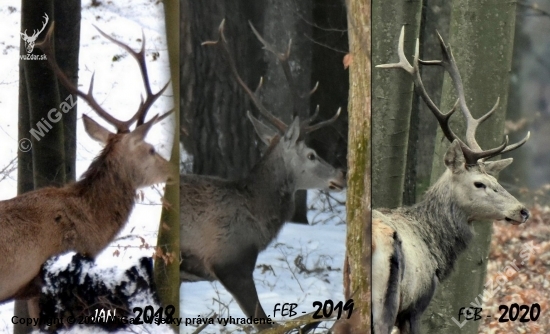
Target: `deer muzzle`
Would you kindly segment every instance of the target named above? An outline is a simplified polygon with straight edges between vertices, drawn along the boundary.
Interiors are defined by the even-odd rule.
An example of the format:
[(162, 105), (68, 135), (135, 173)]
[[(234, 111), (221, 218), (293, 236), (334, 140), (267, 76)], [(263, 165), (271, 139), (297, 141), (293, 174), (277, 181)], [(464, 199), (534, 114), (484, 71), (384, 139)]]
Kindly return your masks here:
[(329, 189), (332, 191), (341, 191), (345, 188), (347, 184), (346, 181), (345, 172), (342, 170), (338, 169), (336, 173), (338, 175), (337, 176), (329, 181)]
[(522, 207), (517, 210), (515, 210), (511, 212), (505, 217), (505, 221), (513, 224), (514, 225), (519, 225), (525, 223), (529, 218), (530, 217), (530, 213), (528, 209), (524, 207)]

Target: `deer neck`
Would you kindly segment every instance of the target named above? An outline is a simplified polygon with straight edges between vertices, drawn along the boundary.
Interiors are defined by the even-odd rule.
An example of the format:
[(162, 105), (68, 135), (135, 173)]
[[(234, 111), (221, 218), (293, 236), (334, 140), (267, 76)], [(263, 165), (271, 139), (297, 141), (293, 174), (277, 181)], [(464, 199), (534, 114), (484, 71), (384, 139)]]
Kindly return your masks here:
[(453, 199), (452, 192), (451, 175), (448, 169), (435, 184), (429, 189), (421, 202), (404, 210), (419, 223), (418, 233), (427, 245), (431, 245), (430, 251), (437, 264), (438, 268), (436, 274), (440, 280), (448, 276), (452, 270), (457, 258), (467, 247), (473, 236), (473, 234), (468, 223), (468, 216), (457, 204)]
[(95, 159), (79, 181), (74, 184), (77, 195), (83, 205), (96, 224), (100, 224), (108, 230), (113, 230), (115, 235), (128, 219), (134, 205), (135, 194), (137, 189), (132, 180), (131, 174), (124, 170), (124, 164), (117, 160), (117, 154), (113, 152), (116, 148), (115, 145), (107, 145), (101, 154)]
[(282, 153), (282, 148), (278, 145), (271, 146), (258, 164), (256, 164), (244, 182), (245, 186), (249, 192), (253, 201), (258, 209), (269, 211), (272, 216), (274, 215), (278, 216), (280, 222), (278, 228), (287, 220), (291, 218), (290, 216), (294, 210), (294, 194), (296, 190), (295, 178), (287, 167)]

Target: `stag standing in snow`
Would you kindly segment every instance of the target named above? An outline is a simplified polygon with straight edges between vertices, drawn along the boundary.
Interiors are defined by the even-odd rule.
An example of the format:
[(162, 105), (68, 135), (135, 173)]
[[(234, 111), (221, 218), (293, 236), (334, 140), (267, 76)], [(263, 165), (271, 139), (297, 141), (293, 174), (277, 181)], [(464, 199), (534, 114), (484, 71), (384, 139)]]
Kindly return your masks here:
[[(340, 111), (330, 120), (313, 125), (309, 125), (318, 113), (301, 123), (297, 116), (289, 127), (269, 112), (261, 103), (256, 95), (247, 87), (238, 74), (225, 39), (222, 22), (219, 41), (204, 44), (218, 44), (225, 53), (234, 76), (251, 98), (260, 112), (278, 131), (273, 130), (248, 113), (249, 118), (260, 138), (269, 146), (262, 158), (252, 169), (249, 175), (241, 180), (231, 181), (209, 176), (180, 175), (181, 227), (181, 240), (180, 247), (182, 258), (180, 268), (182, 281), (210, 281), (219, 280), (234, 297), (247, 317), (268, 319), (259, 301), (253, 278), (253, 273), (258, 255), (277, 236), (283, 225), (293, 214), (295, 192), (300, 189), (323, 189), (329, 191), (341, 191), (346, 185), (344, 173), (322, 160), (313, 149), (306, 146), (304, 138), (307, 133), (334, 122)], [(261, 38), (252, 26), (253, 31), (268, 50), (274, 49)], [(288, 52), (280, 57), (283, 66), (287, 66)], [(271, 327), (264, 322), (256, 326), (261, 329)]]
[[(127, 121), (119, 121), (102, 108), (93, 97), (93, 77), (88, 93), (81, 92), (71, 83), (56, 63), (52, 45), (54, 27), (52, 23), (44, 41), (35, 44), (45, 52), (50, 65), (63, 85), (73, 94), (78, 95), (90, 105), (98, 115), (117, 129), (117, 133), (112, 133), (84, 114), (83, 119), (86, 131), (91, 137), (105, 145), (104, 149), (95, 159), (79, 181), (60, 188), (48, 187), (26, 193), (9, 200), (0, 201), (0, 290), (0, 303), (13, 298), (24, 299), (37, 296), (40, 281), (37, 275), (43, 263), (52, 256), (70, 251), (74, 251), (94, 257), (108, 245), (124, 226), (133, 208), (137, 189), (166, 181), (173, 172), (169, 162), (159, 155), (151, 144), (143, 141), (150, 129), (161, 117), (156, 116), (147, 122), (143, 122), (148, 110), (169, 84), (154, 95), (151, 91), (145, 63), (144, 40), (140, 52), (136, 52), (127, 46), (100, 31), (103, 36), (128, 51), (138, 62), (146, 89), (146, 99), (142, 101), (136, 113)], [(138, 124), (132, 132), (130, 128), (134, 123)]]
[[(478, 220), (504, 220), (513, 224), (523, 224), (529, 217), (529, 211), (500, 185), (495, 178), (500, 171), (511, 163), (512, 159), (489, 161), (485, 160), (520, 147), (529, 139), (529, 133), (522, 141), (510, 146), (507, 138), (499, 147), (483, 151), (475, 140), (475, 133), (478, 125), (485, 120), (496, 110), (498, 103), (486, 114), (478, 119), (473, 118), (466, 104), (462, 81), (450, 49), (439, 36), (443, 57), (441, 61), (419, 61), (419, 43), (417, 39), (413, 65), (408, 62), (403, 52), (404, 26), (399, 39), (399, 63), (376, 66), (383, 68), (401, 68), (412, 76), (416, 90), (436, 117), (446, 137), (451, 143), (443, 159), (447, 169), (437, 182), (428, 190), (421, 202), (411, 207), (403, 207), (392, 210), (373, 210), (373, 246), (372, 265), (373, 275), (372, 298), (373, 328), (375, 334), (389, 334), (396, 325), (404, 333), (419, 333), (420, 317), (430, 303), (438, 283), (448, 277), (459, 254), (463, 252), (472, 238), (471, 223)], [(465, 143), (455, 135), (449, 125), (449, 120), (457, 105), (448, 114), (443, 114), (429, 97), (423, 85), (419, 71), (419, 64), (441, 66), (449, 73), (459, 98), (457, 102), (465, 117), (467, 124)]]

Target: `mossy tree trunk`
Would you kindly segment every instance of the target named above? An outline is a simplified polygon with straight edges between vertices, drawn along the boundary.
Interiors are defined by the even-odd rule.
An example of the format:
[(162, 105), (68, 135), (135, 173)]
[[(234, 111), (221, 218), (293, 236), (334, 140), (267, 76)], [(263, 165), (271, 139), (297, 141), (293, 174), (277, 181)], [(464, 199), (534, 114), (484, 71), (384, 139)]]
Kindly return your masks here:
[(347, 230), (346, 255), (344, 277), (345, 299), (354, 299), (354, 310), (351, 319), (335, 323), (335, 333), (361, 333), (370, 329), (371, 299), (371, 285), (370, 264), (371, 246), (370, 191), (371, 143), (370, 139), (371, 101), (371, 34), (371, 10), (370, 3), (359, 0), (348, 0), (347, 4), (348, 8), (348, 24), (351, 62), (350, 67), (350, 94), (349, 98), (348, 167), (347, 214)]
[[(478, 128), (477, 140), (484, 149), (495, 147), (502, 142), (508, 87), (508, 77), (511, 65), (515, 20), (515, 3), (502, 0), (496, 1), (458, 0), (453, 2), (452, 6), (449, 36), (443, 36), (451, 46), (464, 83), (466, 99), (473, 116), (478, 117), (490, 110), (499, 96), (500, 106), (492, 117)], [(439, 286), (436, 294), (422, 320), (422, 333), (476, 333), (479, 322), (470, 321), (457, 325), (451, 318), (458, 320), (458, 313), (461, 307), (468, 307), (479, 303), (490, 295), (483, 297), (488, 254), (492, 231), (492, 222), (473, 222), (475, 236), (466, 252), (460, 257), (451, 276)], [(441, 140), (440, 130), (436, 142), (432, 175), (432, 184), (444, 171), (443, 158), (449, 143)], [(447, 75), (444, 81), (441, 106), (441, 110), (449, 110), (456, 101), (456, 96), (450, 79)], [(454, 133), (464, 134), (464, 119), (456, 115), (451, 123)]]

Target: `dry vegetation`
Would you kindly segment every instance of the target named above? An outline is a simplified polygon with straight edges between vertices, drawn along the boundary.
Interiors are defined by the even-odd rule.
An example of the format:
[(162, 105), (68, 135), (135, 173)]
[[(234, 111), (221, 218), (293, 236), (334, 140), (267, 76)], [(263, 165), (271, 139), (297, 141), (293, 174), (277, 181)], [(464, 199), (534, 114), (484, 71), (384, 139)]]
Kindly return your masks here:
[[(488, 296), (483, 303), (483, 316), (479, 333), (503, 334), (514, 333), (547, 333), (550, 326), (550, 315), (548, 311), (550, 303), (550, 206), (534, 205), (531, 209), (532, 216), (525, 225), (514, 226), (504, 222), (495, 222), (488, 267), (487, 284), (484, 293)], [(521, 317), (525, 311), (520, 311), (520, 316), (514, 321), (502, 322), (498, 321), (504, 311), (499, 309), (499, 305), (512, 305), (513, 303), (530, 306), (535, 303), (540, 304), (540, 315), (536, 321), (520, 322)], [(508, 313), (506, 318), (510, 318)], [(491, 315), (490, 319), (486, 315)]]

